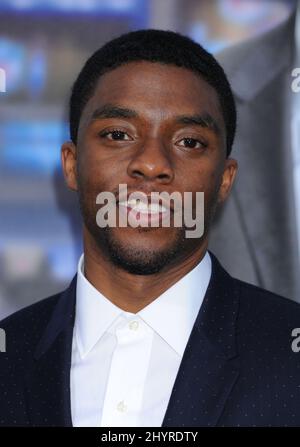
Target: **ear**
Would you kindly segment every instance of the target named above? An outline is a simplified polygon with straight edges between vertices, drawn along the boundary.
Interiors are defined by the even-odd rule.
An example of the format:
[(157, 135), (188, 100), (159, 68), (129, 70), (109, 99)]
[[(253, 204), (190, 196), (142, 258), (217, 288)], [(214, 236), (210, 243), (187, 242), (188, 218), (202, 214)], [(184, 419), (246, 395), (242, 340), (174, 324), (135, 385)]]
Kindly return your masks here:
[(72, 190), (77, 191), (77, 152), (76, 147), (72, 141), (67, 141), (62, 144), (61, 151), (61, 159), (62, 167), (66, 183), (68, 187)]
[(221, 185), (219, 191), (218, 197), (218, 201), (219, 203), (223, 203), (227, 198), (233, 185), (237, 171), (238, 167), (238, 162), (234, 159), (229, 158), (225, 160), (225, 166), (223, 172)]

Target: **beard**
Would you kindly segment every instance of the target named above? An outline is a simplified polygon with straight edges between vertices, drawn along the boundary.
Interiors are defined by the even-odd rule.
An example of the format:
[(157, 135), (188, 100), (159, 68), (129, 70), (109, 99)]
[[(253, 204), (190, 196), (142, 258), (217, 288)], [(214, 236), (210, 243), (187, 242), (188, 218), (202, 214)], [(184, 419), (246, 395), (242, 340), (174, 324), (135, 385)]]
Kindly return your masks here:
[[(132, 274), (139, 275), (149, 275), (160, 272), (165, 266), (169, 264), (180, 256), (184, 250), (186, 245), (185, 230), (181, 228), (176, 231), (175, 238), (169, 246), (157, 250), (134, 247), (124, 243), (117, 238), (113, 233), (114, 229), (107, 227), (102, 229), (98, 228), (93, 235), (98, 247), (110, 260), (114, 265)], [(145, 233), (149, 231), (159, 231), (159, 229), (136, 228), (134, 231), (141, 233)]]
[[(151, 275), (160, 272), (167, 266), (174, 263), (202, 245), (207, 236), (209, 228), (217, 207), (217, 202), (218, 190), (216, 189), (205, 204), (204, 215), (204, 234), (199, 238), (186, 238), (185, 231), (190, 230), (183, 221), (182, 227), (174, 227), (172, 236), (168, 245), (155, 249), (141, 247), (139, 248), (121, 241), (115, 233), (119, 229), (108, 227), (100, 228), (96, 222), (96, 216), (98, 209), (95, 205), (95, 201), (89, 200), (93, 194), (87, 194), (83, 188), (79, 188), (78, 194), (80, 207), (82, 216), (85, 226), (92, 238), (98, 251), (108, 259), (115, 266), (135, 275)], [(150, 231), (160, 231), (160, 228), (138, 227), (133, 230), (139, 233), (146, 233)]]

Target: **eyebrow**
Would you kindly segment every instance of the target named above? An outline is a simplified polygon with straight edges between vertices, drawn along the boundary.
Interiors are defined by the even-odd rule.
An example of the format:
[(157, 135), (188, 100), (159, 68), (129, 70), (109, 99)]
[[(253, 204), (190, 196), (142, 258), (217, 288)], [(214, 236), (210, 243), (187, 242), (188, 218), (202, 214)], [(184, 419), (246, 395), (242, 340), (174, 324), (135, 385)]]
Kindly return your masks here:
[(220, 130), (219, 126), (214, 118), (208, 113), (203, 113), (205, 114), (186, 115), (182, 115), (175, 117), (175, 121), (180, 124), (197, 125), (201, 126), (201, 127), (210, 129), (211, 130), (218, 135), (220, 134)]
[(102, 107), (96, 109), (93, 113), (91, 117), (92, 120), (98, 119), (121, 118), (134, 118), (138, 117), (138, 114), (134, 110), (114, 105), (107, 104)]
[[(98, 108), (92, 113), (91, 120), (101, 119), (120, 118), (136, 118), (139, 116), (137, 112), (131, 109), (126, 108), (111, 104), (107, 104), (103, 106)], [(219, 126), (214, 118), (208, 113), (204, 113), (202, 114), (184, 115), (180, 115), (175, 117), (175, 122), (179, 124), (196, 125), (200, 126), (211, 130), (218, 135), (220, 134), (220, 130)]]

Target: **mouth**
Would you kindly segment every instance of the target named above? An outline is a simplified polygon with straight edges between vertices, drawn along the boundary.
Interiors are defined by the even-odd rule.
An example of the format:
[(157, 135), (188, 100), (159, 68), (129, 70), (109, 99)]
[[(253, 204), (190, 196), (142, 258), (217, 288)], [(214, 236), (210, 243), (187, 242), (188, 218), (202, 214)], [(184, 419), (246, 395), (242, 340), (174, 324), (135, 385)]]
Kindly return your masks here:
[(117, 205), (121, 214), (122, 215), (127, 218), (129, 222), (133, 219), (138, 225), (145, 226), (158, 226), (165, 221), (170, 216), (173, 211), (172, 207), (167, 204), (163, 199), (157, 200), (151, 200), (151, 196), (149, 195), (146, 200), (140, 199), (129, 199), (121, 200), (117, 201)]

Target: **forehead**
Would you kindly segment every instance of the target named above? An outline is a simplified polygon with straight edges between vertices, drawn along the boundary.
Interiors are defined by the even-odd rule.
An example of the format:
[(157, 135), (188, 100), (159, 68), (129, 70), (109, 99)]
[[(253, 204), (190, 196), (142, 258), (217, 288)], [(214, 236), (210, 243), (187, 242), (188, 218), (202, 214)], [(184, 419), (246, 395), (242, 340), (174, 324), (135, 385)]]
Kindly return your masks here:
[(170, 116), (180, 113), (197, 113), (204, 111), (214, 116), (221, 125), (223, 119), (217, 92), (199, 75), (185, 68), (159, 63), (140, 61), (122, 65), (106, 73), (100, 77), (93, 94), (85, 107), (84, 114), (91, 115), (95, 109), (104, 104), (120, 104), (133, 109), (146, 116)]

